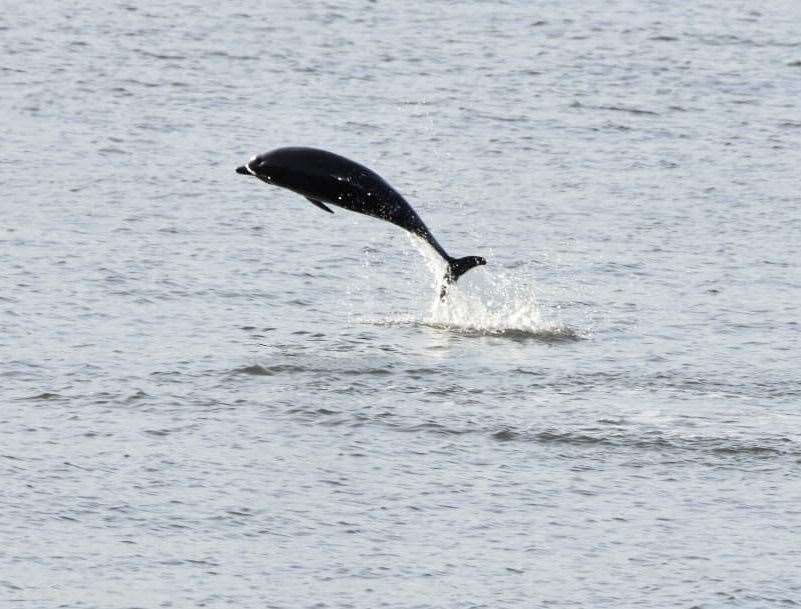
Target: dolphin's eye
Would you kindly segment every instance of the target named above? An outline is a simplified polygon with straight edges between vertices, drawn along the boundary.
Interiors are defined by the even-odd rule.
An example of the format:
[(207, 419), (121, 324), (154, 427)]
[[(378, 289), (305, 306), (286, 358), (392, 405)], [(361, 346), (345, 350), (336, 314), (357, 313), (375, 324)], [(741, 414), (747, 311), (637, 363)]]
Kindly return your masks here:
[(258, 176), (262, 179), (266, 180), (270, 180), (273, 178), (270, 174), (269, 168), (266, 163), (260, 162), (258, 160), (254, 160), (249, 166), (252, 171)]

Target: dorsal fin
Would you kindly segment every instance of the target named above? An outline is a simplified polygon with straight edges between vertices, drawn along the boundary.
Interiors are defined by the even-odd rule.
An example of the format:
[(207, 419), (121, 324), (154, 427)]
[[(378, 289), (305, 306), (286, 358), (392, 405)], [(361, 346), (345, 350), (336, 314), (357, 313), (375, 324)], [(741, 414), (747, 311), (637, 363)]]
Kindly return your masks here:
[(334, 213), (330, 208), (320, 201), (309, 197), (306, 197), (311, 203), (323, 210), (329, 213)]

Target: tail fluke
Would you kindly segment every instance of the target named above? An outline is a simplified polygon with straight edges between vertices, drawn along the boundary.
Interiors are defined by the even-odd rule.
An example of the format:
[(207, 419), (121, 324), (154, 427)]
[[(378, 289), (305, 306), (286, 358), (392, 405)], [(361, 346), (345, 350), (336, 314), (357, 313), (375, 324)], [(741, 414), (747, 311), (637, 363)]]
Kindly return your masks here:
[(474, 267), (486, 264), (486, 260), (482, 257), (478, 256), (466, 256), (466, 257), (455, 259), (452, 258), (448, 260), (448, 264), (439, 299), (443, 300), (447, 293), (447, 286), (457, 281), (459, 277)]

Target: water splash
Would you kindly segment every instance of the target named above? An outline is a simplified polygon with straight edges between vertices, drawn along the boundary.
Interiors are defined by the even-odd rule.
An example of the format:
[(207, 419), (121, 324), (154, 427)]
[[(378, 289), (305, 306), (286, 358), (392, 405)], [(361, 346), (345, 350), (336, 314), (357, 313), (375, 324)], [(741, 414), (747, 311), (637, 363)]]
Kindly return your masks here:
[(411, 238), (412, 242), (423, 257), (431, 275), (432, 296), (428, 310), (417, 323), (427, 326), (473, 336), (504, 336), (514, 338), (534, 338), (546, 341), (567, 341), (580, 339), (581, 335), (577, 330), (561, 322), (547, 319), (537, 299), (531, 279), (523, 274), (523, 269), (507, 270), (490, 267), (482, 267), (467, 274), (456, 284), (450, 285), (445, 300), (439, 298), (440, 288), (446, 269), (444, 261), (432, 250), (417, 239)]

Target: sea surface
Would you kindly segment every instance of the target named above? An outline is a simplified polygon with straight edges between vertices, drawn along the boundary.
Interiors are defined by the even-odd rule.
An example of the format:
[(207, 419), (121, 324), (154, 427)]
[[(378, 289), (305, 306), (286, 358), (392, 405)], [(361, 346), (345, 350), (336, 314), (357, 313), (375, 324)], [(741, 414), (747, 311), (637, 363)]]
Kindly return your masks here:
[[(801, 604), (801, 3), (608, 1), (346, 2), (69, 2), (9, 1), (0, 15), (0, 607), (16, 609), (251, 608), (465, 609), (492, 608), (771, 608)], [(483, 255), (489, 264), (465, 274), (444, 304), (436, 298), (443, 268), (437, 256), (396, 226), (339, 209), (327, 215), (297, 195), (235, 174), (234, 169), (257, 153), (287, 145), (317, 146), (369, 165), (405, 195), (452, 256)]]

